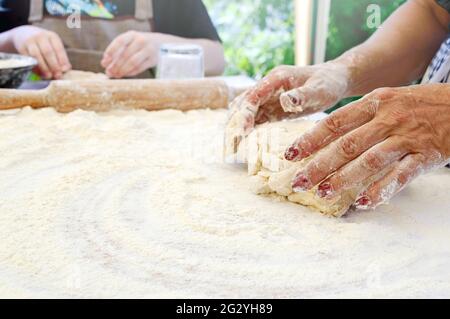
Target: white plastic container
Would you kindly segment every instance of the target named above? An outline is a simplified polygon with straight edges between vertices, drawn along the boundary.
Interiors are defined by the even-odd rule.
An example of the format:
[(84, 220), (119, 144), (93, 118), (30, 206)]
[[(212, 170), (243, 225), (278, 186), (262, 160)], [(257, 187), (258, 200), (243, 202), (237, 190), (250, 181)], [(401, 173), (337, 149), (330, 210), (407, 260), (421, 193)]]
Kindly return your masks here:
[(204, 54), (201, 46), (190, 44), (165, 44), (161, 46), (159, 53), (159, 60), (157, 68), (157, 77), (161, 79), (171, 79), (194, 78), (203, 78), (205, 74), (204, 67)]

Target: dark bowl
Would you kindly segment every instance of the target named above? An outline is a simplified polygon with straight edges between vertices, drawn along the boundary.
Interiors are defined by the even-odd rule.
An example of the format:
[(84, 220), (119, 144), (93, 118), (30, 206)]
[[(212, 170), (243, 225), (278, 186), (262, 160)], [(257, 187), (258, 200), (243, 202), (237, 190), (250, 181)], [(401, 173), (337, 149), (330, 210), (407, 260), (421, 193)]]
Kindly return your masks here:
[[(33, 68), (37, 65), (37, 61), (30, 57), (13, 54), (0, 53), (0, 88), (18, 88), (29, 76)], [(18, 65), (16, 66), (13, 65), (10, 67), (3, 68), (1, 64), (6, 60), (11, 60), (18, 61)]]

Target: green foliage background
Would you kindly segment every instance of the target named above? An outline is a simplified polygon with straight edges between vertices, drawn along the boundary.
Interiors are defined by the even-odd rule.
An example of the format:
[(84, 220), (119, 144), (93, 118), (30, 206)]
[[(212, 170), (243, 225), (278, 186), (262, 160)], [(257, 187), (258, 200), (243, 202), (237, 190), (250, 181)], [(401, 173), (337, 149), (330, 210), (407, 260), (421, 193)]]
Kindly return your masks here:
[(370, 29), (367, 25), (367, 19), (369, 15), (366, 10), (370, 4), (375, 4), (380, 5), (382, 22), (406, 0), (332, 0), (331, 4), (330, 15), (329, 31), (327, 42), (326, 60), (334, 59), (347, 50), (365, 41), (377, 29)]
[[(295, 63), (294, 40), (295, 29), (294, 0), (203, 0), (207, 7), (224, 43), (228, 65), (226, 75), (245, 74), (257, 78), (261, 78), (275, 66), (285, 64), (291, 65)], [(383, 20), (391, 14), (404, 0), (332, 0), (326, 58), (331, 59), (338, 56), (346, 50), (362, 42), (375, 31), (368, 28), (366, 22), (368, 15), (366, 11), (369, 4), (380, 4)]]
[(241, 0), (237, 1), (223, 0), (204, 0), (204, 1), (224, 43), (228, 65), (226, 75), (245, 74), (256, 78), (260, 78), (277, 65), (294, 63), (294, 34), (295, 30), (294, 23), (294, 1), (288, 0)]

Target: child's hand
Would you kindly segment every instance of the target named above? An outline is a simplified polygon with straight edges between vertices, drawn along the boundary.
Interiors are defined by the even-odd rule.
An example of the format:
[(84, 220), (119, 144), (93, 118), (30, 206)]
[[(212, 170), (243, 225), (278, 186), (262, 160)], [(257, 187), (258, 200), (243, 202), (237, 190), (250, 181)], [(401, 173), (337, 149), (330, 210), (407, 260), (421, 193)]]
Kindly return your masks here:
[(71, 66), (61, 38), (56, 33), (33, 26), (26, 25), (16, 28), (12, 30), (12, 38), (14, 46), (17, 52), (23, 55), (31, 56), (38, 61), (39, 72), (43, 78), (48, 79), (54, 78), (57, 79), (61, 78), (64, 73), (71, 69)]
[(158, 61), (158, 54), (160, 43), (158, 34), (144, 32), (130, 31), (120, 35), (115, 39), (112, 42), (105, 51), (103, 59), (101, 63), (106, 70), (106, 74), (112, 78), (118, 78), (135, 76), (157, 65)]

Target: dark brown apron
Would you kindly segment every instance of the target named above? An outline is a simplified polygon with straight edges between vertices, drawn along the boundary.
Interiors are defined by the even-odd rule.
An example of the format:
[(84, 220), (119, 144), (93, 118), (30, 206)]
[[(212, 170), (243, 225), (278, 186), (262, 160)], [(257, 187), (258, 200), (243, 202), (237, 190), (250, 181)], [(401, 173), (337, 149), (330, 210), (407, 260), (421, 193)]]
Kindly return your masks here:
[[(153, 28), (153, 5), (152, 0), (135, 0), (135, 13), (134, 17), (120, 17), (114, 20), (91, 18), (81, 18), (81, 28), (69, 28), (67, 25), (67, 17), (54, 17), (44, 13), (44, 0), (34, 0), (30, 2), (30, 8), (29, 23), (38, 27), (55, 32), (60, 36), (66, 48), (67, 53), (73, 69), (85, 71), (98, 72), (104, 71), (100, 63), (103, 57), (103, 53), (112, 41), (121, 34), (131, 30), (143, 32), (151, 32)], [(152, 77), (152, 72), (149, 70), (137, 77)]]

